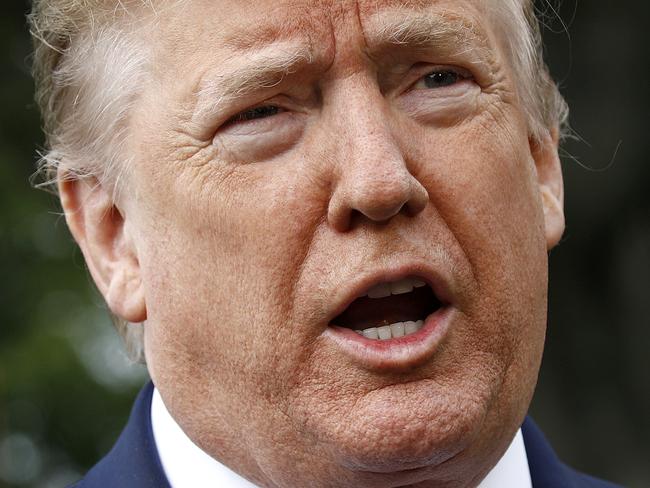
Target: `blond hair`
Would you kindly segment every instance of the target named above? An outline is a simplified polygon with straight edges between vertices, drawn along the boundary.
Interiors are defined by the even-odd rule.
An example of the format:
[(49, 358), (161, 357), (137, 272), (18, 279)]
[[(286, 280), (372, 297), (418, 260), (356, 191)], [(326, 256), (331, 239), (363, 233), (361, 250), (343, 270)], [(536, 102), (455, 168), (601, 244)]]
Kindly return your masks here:
[[(144, 80), (147, 62), (151, 60), (147, 42), (138, 42), (137, 26), (143, 24), (146, 11), (156, 14), (152, 0), (34, 0), (29, 21), (34, 42), (33, 73), (36, 84), (36, 99), (41, 110), (46, 141), (46, 150), (42, 155), (39, 170), (42, 180), (41, 186), (54, 189), (58, 173), (62, 168), (69, 177), (95, 176), (104, 186), (112, 186), (114, 199), (121, 187), (120, 176), (129, 166), (129, 155), (125, 149), (129, 117)], [(551, 128), (559, 128), (562, 134), (567, 121), (568, 109), (544, 62), (542, 38), (533, 0), (493, 0), (490, 5), (495, 20), (504, 32), (505, 47), (512, 62), (522, 106), (526, 114), (530, 134), (538, 139)], [(143, 328), (114, 317), (114, 321), (132, 359), (143, 361)]]

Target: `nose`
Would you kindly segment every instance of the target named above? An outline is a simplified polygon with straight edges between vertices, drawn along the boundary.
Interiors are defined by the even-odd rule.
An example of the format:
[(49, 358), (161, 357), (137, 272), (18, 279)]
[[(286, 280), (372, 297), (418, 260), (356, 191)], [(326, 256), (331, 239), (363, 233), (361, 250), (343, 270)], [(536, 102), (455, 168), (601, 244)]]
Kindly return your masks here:
[[(386, 114), (379, 110), (375, 113), (368, 112), (368, 107), (373, 105), (369, 101), (363, 109), (353, 112), (362, 116), (348, 116), (345, 124), (339, 126), (337, 141), (338, 148), (337, 155), (338, 177), (331, 196), (328, 209), (328, 220), (331, 226), (338, 231), (345, 232), (354, 226), (358, 216), (377, 223), (386, 222), (400, 213), (413, 217), (423, 211), (429, 201), (429, 196), (425, 188), (409, 169), (405, 158), (386, 120)], [(347, 115), (352, 113), (351, 107), (347, 106)]]

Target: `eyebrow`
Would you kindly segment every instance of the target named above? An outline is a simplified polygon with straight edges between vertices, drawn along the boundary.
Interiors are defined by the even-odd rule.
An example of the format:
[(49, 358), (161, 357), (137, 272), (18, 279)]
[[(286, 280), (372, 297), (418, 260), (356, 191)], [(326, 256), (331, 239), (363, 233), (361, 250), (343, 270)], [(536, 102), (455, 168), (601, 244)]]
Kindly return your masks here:
[(486, 32), (477, 24), (465, 17), (423, 10), (390, 9), (381, 11), (370, 18), (365, 28), (365, 34), (368, 45), (372, 46), (372, 50), (378, 50), (391, 46), (402, 46), (416, 48), (434, 48), (451, 52), (458, 55), (473, 51), (482, 56), (488, 54), (491, 50)]
[[(253, 48), (238, 52), (219, 66), (218, 73), (206, 76), (201, 82), (196, 93), (196, 104), (195, 117), (218, 110), (222, 104), (244, 96), (260, 89), (271, 88), (279, 84), (289, 75), (298, 71), (305, 66), (314, 62), (314, 55), (312, 49), (302, 41), (278, 41), (261, 47)], [(247, 60), (242, 64), (242, 57)]]

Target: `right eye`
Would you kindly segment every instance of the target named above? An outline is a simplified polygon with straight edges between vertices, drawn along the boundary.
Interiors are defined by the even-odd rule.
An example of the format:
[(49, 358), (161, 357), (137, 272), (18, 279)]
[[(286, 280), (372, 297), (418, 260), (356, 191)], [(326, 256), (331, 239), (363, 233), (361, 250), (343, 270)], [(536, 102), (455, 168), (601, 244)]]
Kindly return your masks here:
[(241, 112), (230, 118), (225, 125), (229, 125), (238, 123), (247, 122), (259, 119), (268, 118), (283, 112), (282, 108), (272, 105), (265, 105), (252, 108)]
[(241, 111), (232, 116), (216, 129), (213, 139), (213, 144), (222, 149), (221, 157), (228, 158), (239, 163), (257, 162), (272, 158), (289, 149), (299, 141), (305, 125), (305, 114), (292, 108), (285, 108), (284, 104), (276, 104), (268, 100), (267, 102)]

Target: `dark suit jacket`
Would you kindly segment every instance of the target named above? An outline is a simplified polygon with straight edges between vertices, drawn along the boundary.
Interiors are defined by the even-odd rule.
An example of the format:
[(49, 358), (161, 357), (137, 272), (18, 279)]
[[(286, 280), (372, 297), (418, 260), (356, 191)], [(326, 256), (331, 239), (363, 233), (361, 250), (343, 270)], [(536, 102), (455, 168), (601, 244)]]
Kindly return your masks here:
[[(76, 484), (74, 488), (170, 488), (169, 483), (166, 478), (158, 456), (153, 436), (150, 413), (153, 385), (149, 382), (138, 396), (127, 425), (111, 451), (93, 468), (89, 471), (85, 478)], [(575, 471), (560, 462), (537, 426), (527, 417), (522, 427), (523, 434), (533, 486), (533, 488), (617, 488), (617, 486), (585, 475)]]

